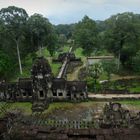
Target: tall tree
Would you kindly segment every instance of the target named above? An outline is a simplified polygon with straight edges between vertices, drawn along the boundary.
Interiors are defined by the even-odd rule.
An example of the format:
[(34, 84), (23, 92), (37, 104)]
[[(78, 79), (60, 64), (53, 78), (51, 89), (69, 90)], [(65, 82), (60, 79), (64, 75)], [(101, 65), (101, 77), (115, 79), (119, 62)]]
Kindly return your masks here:
[(56, 25), (55, 28), (57, 34), (59, 35), (63, 35), (67, 38), (65, 39), (71, 39), (72, 35), (74, 30), (75, 24), (58, 24), (60, 25)]
[(116, 64), (116, 60), (114, 59), (112, 60), (107, 60), (109, 61), (105, 60), (102, 60), (101, 63), (104, 71), (107, 73), (108, 80), (109, 82), (111, 78), (111, 74), (116, 72), (117, 70)]
[[(117, 56), (118, 56), (118, 68), (119, 70), (120, 60), (124, 67), (126, 64), (128, 67), (127, 63), (131, 58), (131, 57), (135, 55), (139, 45), (139, 35), (140, 17), (135, 17), (138, 16), (133, 14), (133, 13), (122, 13), (124, 14), (119, 14), (115, 16), (112, 16), (110, 19), (106, 20), (107, 26), (108, 24), (108, 29), (105, 34), (105, 41), (104, 39), (107, 49), (112, 52)], [(130, 51), (130, 47), (131, 49), (131, 53), (129, 53)]]
[(20, 42), (23, 37), (24, 33), (23, 33), (25, 25), (26, 25), (26, 20), (27, 22), (28, 15), (24, 9), (13, 6), (9, 6), (8, 8), (2, 8), (0, 11), (0, 19), (4, 24), (5, 34), (15, 42), (17, 51), (18, 60), (20, 72), (22, 75), (22, 67), (20, 53), (19, 46)]
[(140, 50), (139, 50), (136, 55), (133, 59), (133, 67), (134, 71), (140, 74)]
[(10, 57), (6, 54), (4, 52), (0, 51), (0, 80), (4, 79), (2, 78), (7, 79), (10, 74), (12, 70), (12, 62), (10, 61)]
[(83, 21), (81, 21), (76, 25), (74, 33), (74, 38), (75, 42), (78, 46), (83, 48), (84, 52), (86, 55), (90, 55), (94, 50), (96, 47), (97, 49), (97, 32), (96, 25), (95, 21), (91, 19), (87, 16), (86, 16), (81, 20)]
[[(28, 26), (30, 33), (31, 41), (32, 46), (34, 49), (35, 50), (39, 49), (40, 51), (40, 55), (41, 53), (41, 51), (42, 47), (47, 46), (49, 51), (51, 51), (55, 48), (53, 48), (55, 45), (56, 37), (54, 32), (53, 27), (47, 18), (46, 18), (39, 14), (35, 14), (31, 16), (28, 21)], [(51, 53), (52, 55), (52, 52)]]

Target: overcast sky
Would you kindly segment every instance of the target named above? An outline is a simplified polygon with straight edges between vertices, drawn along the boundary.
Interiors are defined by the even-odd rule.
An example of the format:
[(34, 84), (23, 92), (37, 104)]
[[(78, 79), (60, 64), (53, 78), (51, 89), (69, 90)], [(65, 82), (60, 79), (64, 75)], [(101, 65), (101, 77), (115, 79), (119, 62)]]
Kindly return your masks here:
[(13, 5), (19, 7), (24, 8), (30, 16), (31, 15), (35, 13), (39, 13), (43, 15), (49, 19), (53, 24), (60, 24), (73, 23), (78, 21), (81, 20), (84, 15), (87, 15), (95, 20), (103, 20), (111, 16), (111, 15), (123, 12), (128, 12), (140, 13), (140, 0), (0, 0), (0, 9), (6, 7)]

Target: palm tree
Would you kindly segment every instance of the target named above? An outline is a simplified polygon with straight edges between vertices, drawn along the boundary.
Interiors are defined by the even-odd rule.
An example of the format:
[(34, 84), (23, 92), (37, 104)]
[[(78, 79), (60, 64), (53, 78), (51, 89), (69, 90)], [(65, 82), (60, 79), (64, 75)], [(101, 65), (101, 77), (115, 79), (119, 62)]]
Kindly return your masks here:
[(100, 74), (101, 74), (103, 70), (101, 64), (100, 63), (96, 63), (92, 65), (90, 65), (89, 70), (89, 76), (93, 78), (94, 80), (94, 88), (96, 92), (96, 86), (97, 80), (100, 76)]

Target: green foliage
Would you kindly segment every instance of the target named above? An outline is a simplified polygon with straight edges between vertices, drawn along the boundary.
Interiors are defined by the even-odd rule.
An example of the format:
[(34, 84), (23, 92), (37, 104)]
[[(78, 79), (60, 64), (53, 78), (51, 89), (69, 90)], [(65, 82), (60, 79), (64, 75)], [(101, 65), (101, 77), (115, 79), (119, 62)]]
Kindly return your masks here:
[(37, 50), (43, 47), (44, 46), (46, 46), (52, 57), (53, 53), (54, 55), (56, 45), (57, 37), (54, 31), (53, 27), (47, 18), (46, 18), (39, 14), (36, 14), (32, 15), (29, 19), (27, 25), (28, 23), (28, 27), (30, 31), (29, 33), (30, 35), (31, 41), (30, 43), (34, 49), (32, 50)]
[(51, 63), (51, 65), (52, 71), (55, 76), (57, 76), (58, 73), (61, 67), (61, 64)]
[[(3, 70), (5, 66), (4, 64), (7, 60), (7, 58), (6, 55), (13, 65), (12, 66), (17, 76), (18, 75), (21, 77), (30, 75), (29, 74), (29, 68), (30, 64), (25, 64), (28, 54), (35, 54), (39, 47), (47, 47), (48, 50), (51, 56), (53, 55), (56, 50), (57, 36), (55, 32), (53, 27), (46, 17), (41, 16), (43, 15), (35, 14), (29, 18), (28, 15), (24, 9), (13, 6), (9, 6), (8, 8), (2, 8), (0, 11), (0, 49), (3, 54), (5, 54), (6, 60), (4, 60), (0, 60), (2, 61), (1, 73), (5, 72), (4, 73), (2, 77), (6, 78), (5, 77), (4, 75), (8, 75), (6, 76), (8, 77), (10, 73), (13, 73), (9, 67), (8, 68), (9, 63), (7, 62), (7, 67), (6, 71), (3, 71)], [(18, 70), (17, 69), (19, 63), (20, 73), (21, 73), (20, 76)], [(30, 56), (30, 60), (31, 59), (35, 56)], [(22, 74), (22, 70), (23, 68), (23, 72)], [(27, 66), (27, 68), (24, 67)]]
[(62, 35), (65, 36), (66, 39), (70, 39), (72, 36), (75, 25), (76, 24), (60, 24), (56, 26), (55, 25), (55, 29), (58, 35)]
[(132, 68), (132, 56), (133, 58), (136, 54), (136, 53), (140, 48), (137, 46), (139, 46), (140, 34), (139, 36), (140, 30), (139, 31), (140, 23), (140, 16), (136, 14), (130, 13), (121, 13), (123, 14), (118, 14), (112, 17), (105, 21), (107, 25), (107, 29), (105, 32), (104, 36), (104, 40), (106, 47), (110, 51), (114, 53), (119, 58), (121, 62), (124, 67)]
[(133, 59), (133, 67), (134, 71), (140, 74), (140, 50), (139, 50), (136, 55)]
[(95, 83), (94, 79), (91, 77), (87, 77), (86, 82), (87, 80), (87, 85), (89, 93), (90, 92), (97, 92), (101, 90), (101, 86), (99, 82), (97, 82)]
[(23, 30), (25, 26), (28, 16), (28, 15), (24, 9), (13, 6), (9, 6), (8, 8), (2, 8), (0, 11), (0, 21), (1, 19), (5, 26), (6, 33), (10, 35), (10, 38), (11, 36), (14, 40), (18, 40), (19, 37), (21, 37), (21, 33), (23, 33)]
[(58, 43), (60, 46), (64, 46), (65, 43), (66, 45), (67, 40), (66, 36), (63, 34), (59, 34), (58, 37)]
[(17, 55), (19, 64), (20, 73), (22, 74), (22, 70), (21, 59), (19, 45), (21, 41), (22, 39), (23, 41), (24, 35), (24, 31), (26, 24), (26, 20), (27, 22), (28, 15), (24, 9), (13, 6), (9, 6), (8, 8), (2, 8), (0, 11), (0, 20), (2, 21), (3, 25), (3, 34), (8, 38), (12, 40), (10, 41), (14, 41), (17, 51)]
[[(39, 14), (35, 14), (29, 17), (24, 9), (13, 6), (9, 6), (8, 8), (2, 8), (0, 11), (0, 51), (1, 57), (0, 61), (1, 65), (0, 70), (0, 78), (11, 78), (10, 73), (13, 73), (13, 68), (17, 76), (18, 75), (21, 76), (17, 70), (18, 66), (18, 62), (21, 58), (21, 64), (23, 67), (23, 76), (28, 76), (31, 65), (31, 61), (34, 56), (28, 56), (28, 55), (37, 53), (39, 55), (38, 49), (42, 47), (42, 55), (51, 59), (50, 55), (51, 56), (58, 56), (60, 49), (62, 52), (70, 48), (64, 45), (70, 43), (69, 39), (70, 40), (74, 39), (76, 48), (75, 51), (77, 57), (82, 57), (82, 60), (85, 61), (87, 55), (108, 55), (108, 52), (112, 53), (120, 59), (123, 70), (128, 69), (131, 71), (134, 70), (135, 73), (140, 73), (140, 66), (139, 68), (140, 60), (140, 56), (139, 52), (140, 48), (140, 15), (131, 13), (124, 13), (115, 15), (104, 21), (95, 21), (86, 16), (80, 21), (76, 24), (64, 25), (60, 25), (54, 26), (50, 23), (48, 19)], [(113, 64), (105, 64), (104, 66), (109, 79), (111, 72), (109, 68)], [(54, 73), (57, 73), (60, 65), (51, 64), (54, 70)], [(18, 48), (19, 50), (19, 56), (18, 53)], [(17, 59), (18, 55), (18, 60)]]
[(7, 55), (1, 51), (0, 52), (0, 79), (7, 79), (11, 72), (13, 71), (12, 66), (13, 65), (8, 55)]
[(84, 57), (83, 53), (83, 49), (81, 48), (76, 48), (74, 52), (77, 58), (78, 57)]
[(93, 52), (96, 47), (97, 49), (97, 34), (96, 25), (95, 21), (94, 21), (87, 16), (86, 16), (81, 20), (83, 21), (81, 21), (76, 25), (74, 33), (74, 37), (75, 43), (79, 46), (83, 48), (83, 52), (85, 55), (89, 55)]
[(119, 81), (111, 81), (107, 83), (106, 83), (105, 87), (108, 88), (118, 90), (127, 90), (132, 93), (135, 92), (140, 92), (140, 83), (137, 81), (131, 79), (131, 83), (128, 78), (128, 81), (127, 81), (124, 83), (123, 84), (118, 82)]
[(129, 91), (132, 92), (140, 92), (140, 85), (138, 85), (138, 86), (130, 88)]
[(57, 35), (52, 31), (48, 36), (46, 42), (47, 40), (46, 46), (47, 44), (47, 48), (51, 56), (54, 56), (55, 53), (57, 48), (56, 45), (56, 44), (58, 40)]
[(89, 70), (89, 72), (87, 80), (89, 82), (87, 82), (90, 90), (91, 89), (92, 91), (92, 88), (94, 92), (96, 92), (100, 89), (100, 85), (97, 81), (97, 78), (98, 80), (100, 76), (103, 71), (102, 67), (100, 63), (96, 63), (92, 65), (90, 65)]
[(117, 66), (115, 62), (117, 60), (113, 59), (115, 60), (110, 60), (106, 61), (108, 60), (104, 61), (106, 60), (101, 61), (102, 66), (104, 71), (107, 73), (108, 78), (109, 82), (111, 78), (111, 74), (117, 72)]
[(100, 63), (96, 63), (94, 64), (89, 66), (89, 76), (91, 76), (94, 80), (95, 78), (95, 82), (96, 84), (96, 80), (100, 77), (100, 73), (101, 74), (103, 70), (101, 64)]

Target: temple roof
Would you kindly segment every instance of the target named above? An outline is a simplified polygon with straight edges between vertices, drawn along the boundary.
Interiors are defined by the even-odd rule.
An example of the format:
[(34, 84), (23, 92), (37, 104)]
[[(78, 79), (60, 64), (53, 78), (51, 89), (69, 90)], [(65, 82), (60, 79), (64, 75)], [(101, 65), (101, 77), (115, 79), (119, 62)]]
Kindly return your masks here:
[(32, 79), (30, 78), (19, 78), (19, 83), (18, 84), (20, 88), (27, 89), (31, 89), (32, 87)]
[(57, 78), (53, 79), (53, 81), (52, 88), (55, 89), (65, 89), (66, 87), (66, 80), (62, 78)]
[(53, 80), (53, 84), (52, 88), (55, 89), (65, 89), (70, 90), (81, 91), (85, 90), (87, 85), (86, 82), (82, 81), (66, 81), (65, 79), (61, 78), (56, 78)]

